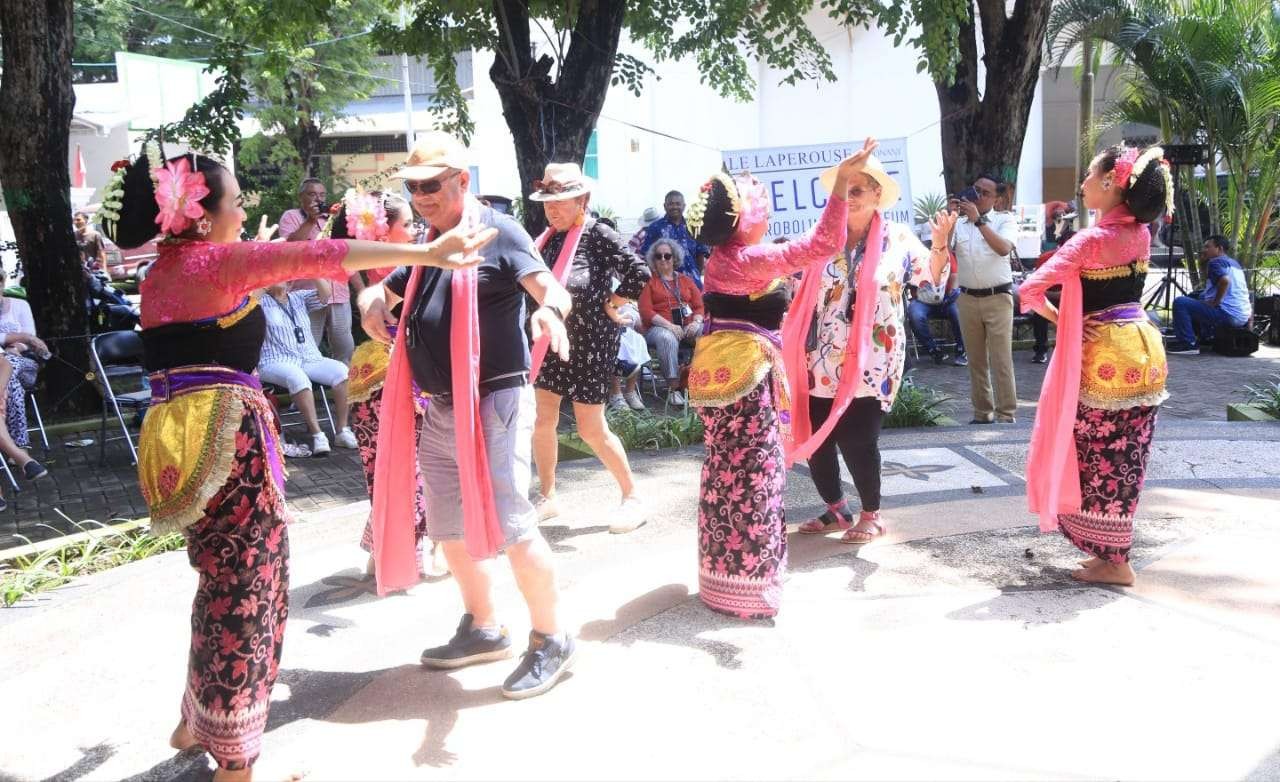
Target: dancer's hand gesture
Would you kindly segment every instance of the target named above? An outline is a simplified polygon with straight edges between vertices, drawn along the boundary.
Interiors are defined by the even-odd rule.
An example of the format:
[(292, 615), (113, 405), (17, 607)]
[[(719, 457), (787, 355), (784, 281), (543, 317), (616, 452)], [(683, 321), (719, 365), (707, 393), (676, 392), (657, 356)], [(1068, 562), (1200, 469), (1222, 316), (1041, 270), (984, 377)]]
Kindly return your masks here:
[(266, 215), (262, 215), (256, 236), (256, 241), (261, 242), (266, 242), (271, 241), (278, 228), (278, 224), (274, 224), (268, 225), (268, 219)]
[(862, 149), (847, 157), (839, 164), (834, 193), (843, 196), (847, 194), (849, 186), (854, 176), (862, 172), (865, 168), (868, 160), (878, 146), (878, 142), (873, 137), (867, 137)]
[(468, 229), (457, 227), (446, 232), (425, 245), (419, 245), (428, 257), (425, 264), (446, 269), (464, 268), (476, 265), (483, 260), (477, 251), (498, 236), (497, 229), (490, 227), (479, 227)]
[(948, 242), (958, 220), (958, 215), (954, 213), (943, 210), (936, 213), (929, 223), (934, 247), (945, 246)]

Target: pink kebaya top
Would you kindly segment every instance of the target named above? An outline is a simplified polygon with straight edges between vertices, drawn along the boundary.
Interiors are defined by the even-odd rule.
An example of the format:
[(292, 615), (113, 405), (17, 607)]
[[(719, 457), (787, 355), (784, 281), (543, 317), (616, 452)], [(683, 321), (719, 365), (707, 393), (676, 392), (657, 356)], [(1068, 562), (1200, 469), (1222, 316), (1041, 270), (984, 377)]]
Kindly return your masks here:
[(347, 242), (340, 240), (301, 242), (246, 242), (220, 243), (180, 240), (160, 243), (157, 259), (139, 289), (142, 296), (141, 312), (142, 326), (148, 328), (225, 316), (240, 306), (249, 292), (281, 282), (301, 278), (334, 277), (346, 274), (341, 264), (347, 253)]
[(792, 241), (779, 244), (771, 243), (747, 245), (736, 235), (727, 242), (714, 248), (706, 263), (704, 278), (704, 292), (743, 296), (757, 293), (777, 278), (804, 269), (816, 258), (828, 258), (843, 246), (846, 235), (847, 200), (843, 197), (831, 196), (818, 223), (811, 232)]
[(1048, 289), (1070, 278), (1079, 278), (1081, 271), (1103, 269), (1127, 265), (1134, 261), (1148, 258), (1151, 238), (1145, 226), (1139, 224), (1126, 206), (1120, 205), (1107, 212), (1098, 223), (1077, 233), (1022, 282), (1019, 289), (1022, 311), (1026, 313), (1043, 304)]

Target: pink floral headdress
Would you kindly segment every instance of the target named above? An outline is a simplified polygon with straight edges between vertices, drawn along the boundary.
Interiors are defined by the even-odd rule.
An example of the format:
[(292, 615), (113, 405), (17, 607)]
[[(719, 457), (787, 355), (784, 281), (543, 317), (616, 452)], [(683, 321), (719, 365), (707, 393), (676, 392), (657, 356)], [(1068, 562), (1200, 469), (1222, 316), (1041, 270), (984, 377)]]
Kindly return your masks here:
[(737, 214), (736, 233), (739, 238), (745, 238), (758, 226), (768, 221), (770, 200), (765, 185), (749, 173), (744, 173), (733, 178), (738, 196), (736, 207)]
[(344, 196), (346, 211), (346, 221), (348, 234), (358, 240), (377, 241), (384, 241), (389, 233), (389, 229), (383, 196), (364, 192), (358, 189), (349, 189)]
[(152, 175), (155, 182), (155, 195), (159, 211), (155, 221), (161, 227), (161, 233), (176, 236), (182, 234), (192, 222), (204, 217), (205, 211), (199, 201), (210, 194), (203, 172), (193, 172), (187, 158), (183, 156), (174, 162), (170, 162), (161, 167), (150, 161)]

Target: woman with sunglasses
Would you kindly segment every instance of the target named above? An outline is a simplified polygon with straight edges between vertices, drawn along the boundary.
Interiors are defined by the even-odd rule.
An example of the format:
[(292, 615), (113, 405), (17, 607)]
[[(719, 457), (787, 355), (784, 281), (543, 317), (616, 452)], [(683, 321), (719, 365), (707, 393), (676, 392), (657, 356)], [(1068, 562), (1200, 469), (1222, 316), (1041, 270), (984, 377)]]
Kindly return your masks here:
[[(619, 350), (622, 326), (618, 308), (637, 298), (651, 273), (617, 233), (587, 215), (586, 209), (593, 183), (575, 164), (549, 164), (530, 200), (542, 202), (550, 227), (535, 241), (545, 260), (572, 296), (573, 308), (565, 323), (570, 344), (568, 361), (535, 346), (533, 375), (538, 409), (532, 444), (542, 492), (537, 501), (540, 520), (558, 515), (555, 478), (558, 455), (557, 427), (563, 398), (572, 400), (578, 433), (618, 482), (622, 495), (621, 505), (610, 515), (610, 532), (630, 533), (644, 522), (644, 515), (624, 448), (609, 428), (604, 413)], [(538, 366), (539, 353), (545, 354), (545, 362)]]
[(681, 346), (693, 346), (701, 334), (705, 311), (702, 294), (693, 278), (677, 271), (684, 263), (683, 250), (677, 242), (660, 238), (649, 248), (648, 261), (654, 273), (641, 295), (639, 305), (646, 341), (657, 353), (661, 371), (667, 382), (669, 403), (683, 406), (686, 400), (678, 388), (679, 364), (679, 350)]
[[(827, 509), (817, 518), (801, 523), (799, 532), (810, 535), (843, 530), (842, 543), (865, 544), (885, 531), (879, 517), (881, 480), (878, 441), (882, 421), (900, 389), (904, 367), (906, 332), (903, 315), (903, 292), (913, 285), (926, 295), (944, 288), (949, 265), (947, 238), (957, 217), (942, 211), (931, 222), (933, 251), (927, 250), (909, 226), (888, 222), (882, 212), (899, 202), (899, 186), (872, 154), (867, 157), (863, 170), (848, 179), (845, 240), (841, 249), (806, 271), (784, 330), (784, 352), (792, 394), (792, 432), (796, 443), (787, 456), (791, 460), (808, 458), (809, 473)], [(843, 458), (859, 495), (861, 510), (856, 524), (845, 501), (836, 450)], [(834, 166), (821, 174), (820, 181), (829, 192), (836, 192), (838, 171)]]

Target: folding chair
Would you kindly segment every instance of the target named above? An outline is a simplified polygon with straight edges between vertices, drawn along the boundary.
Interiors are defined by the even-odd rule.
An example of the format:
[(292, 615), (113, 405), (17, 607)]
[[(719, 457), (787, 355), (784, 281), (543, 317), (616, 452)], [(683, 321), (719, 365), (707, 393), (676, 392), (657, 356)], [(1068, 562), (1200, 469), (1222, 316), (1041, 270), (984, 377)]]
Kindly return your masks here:
[[(131, 409), (137, 412), (145, 411), (149, 407), (151, 394), (149, 390), (145, 390), (116, 394), (110, 382), (114, 379), (131, 377), (144, 378), (146, 373), (143, 365), (144, 349), (140, 334), (135, 331), (114, 331), (96, 335), (90, 343), (92, 361), (99, 381), (96, 385), (103, 398), (103, 407), (99, 433), (100, 451), (100, 464), (105, 462), (105, 447), (108, 440), (125, 439), (129, 448), (133, 464), (137, 465), (137, 451), (121, 409)], [(122, 429), (122, 436), (106, 438), (107, 411), (109, 405)]]
[[(323, 418), (327, 420), (332, 433), (335, 439), (338, 433), (332, 413), (325, 386), (320, 384), (313, 384), (313, 394), (319, 398), (323, 411)], [(301, 412), (293, 406), (278, 410), (282, 429), (289, 426), (304, 425)], [(287, 398), (291, 397), (287, 389), (270, 383), (262, 383), (265, 392), (275, 398), (283, 396)], [(286, 421), (286, 417), (296, 419)], [(318, 417), (321, 411), (317, 410)], [(315, 393), (318, 388), (318, 394)]]

